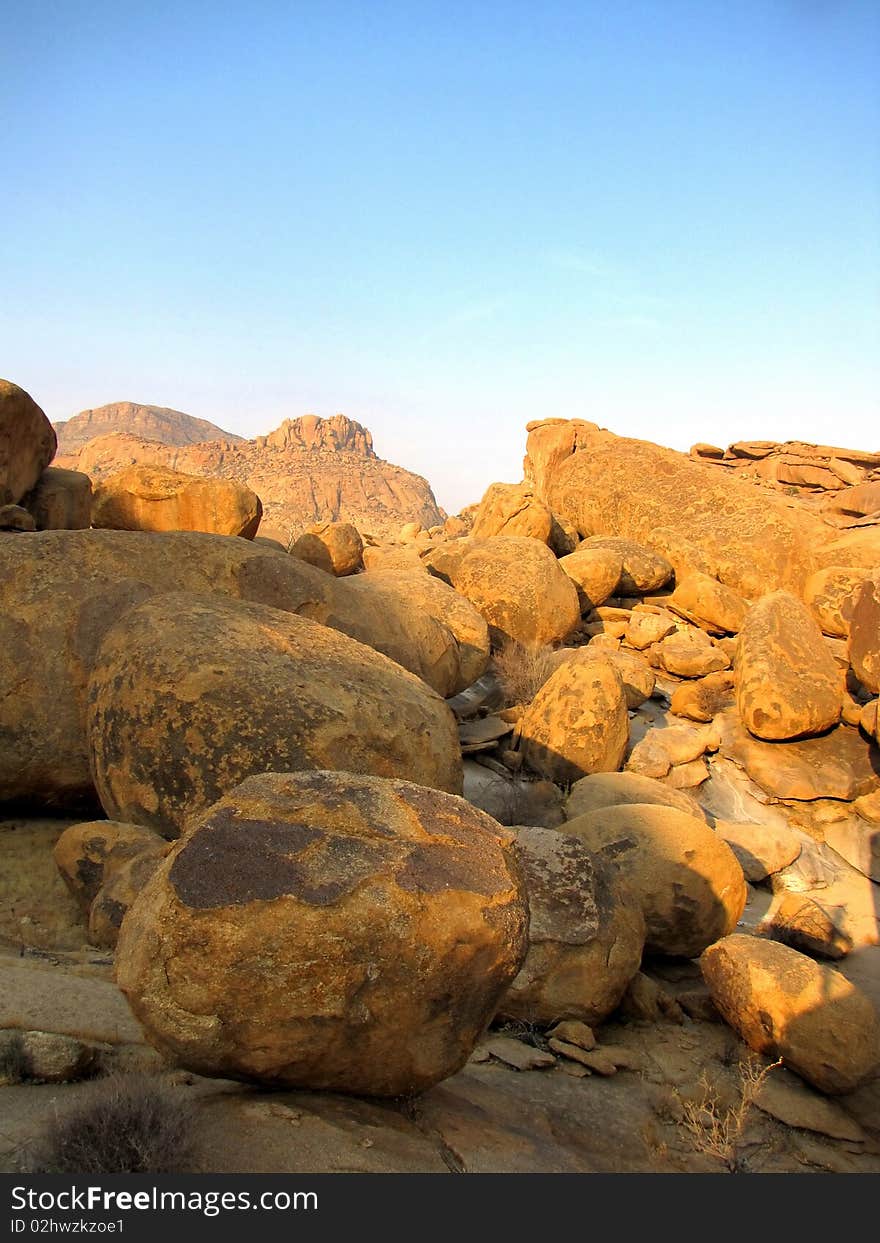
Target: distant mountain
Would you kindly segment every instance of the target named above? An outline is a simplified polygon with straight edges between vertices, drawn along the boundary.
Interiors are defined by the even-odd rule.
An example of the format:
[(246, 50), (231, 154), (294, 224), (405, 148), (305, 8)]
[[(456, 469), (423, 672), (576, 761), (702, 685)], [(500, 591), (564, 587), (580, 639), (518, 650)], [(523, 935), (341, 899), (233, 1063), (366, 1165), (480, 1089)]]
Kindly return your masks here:
[[(246, 441), (185, 415), (152, 407), (131, 407), (135, 410), (176, 417), (165, 422), (165, 436), (197, 426), (210, 428), (214, 434), (197, 442), (162, 439), (155, 432), (159, 420), (152, 421), (153, 435), (132, 431), (123, 418), (108, 434), (97, 430), (93, 437), (70, 448), (59, 432), (60, 448), (54, 464), (82, 470), (96, 480), (136, 463), (162, 464), (188, 474), (234, 479), (245, 483), (260, 496), (265, 511), (261, 532), (285, 541), (316, 521), (348, 520), (364, 532), (381, 536), (395, 533), (406, 522), (417, 521), (427, 528), (442, 522), (445, 516), (425, 479), (376, 456), (370, 431), (342, 414), (325, 419), (312, 415), (286, 420), (271, 433)], [(114, 406), (83, 414), (98, 415), (124, 407)], [(81, 415), (55, 428), (68, 428), (85, 417)]]
[(116, 402), (94, 409), (85, 410), (67, 420), (54, 424), (58, 439), (58, 454), (65, 455), (75, 453), (90, 441), (98, 437), (120, 433), (173, 446), (180, 446), (220, 440), (238, 443), (241, 439), (209, 422), (172, 409), (130, 402)]

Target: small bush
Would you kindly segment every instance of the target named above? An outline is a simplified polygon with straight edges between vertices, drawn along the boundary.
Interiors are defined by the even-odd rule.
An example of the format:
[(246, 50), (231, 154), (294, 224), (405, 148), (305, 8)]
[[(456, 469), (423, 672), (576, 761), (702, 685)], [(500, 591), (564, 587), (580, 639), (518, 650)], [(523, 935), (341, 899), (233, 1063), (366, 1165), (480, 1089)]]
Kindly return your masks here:
[(189, 1170), (195, 1155), (194, 1112), (191, 1103), (170, 1087), (146, 1075), (114, 1075), (100, 1081), (75, 1105), (55, 1117), (32, 1153), (31, 1172), (61, 1174), (176, 1173)]
[(494, 664), (505, 699), (509, 705), (530, 703), (558, 666), (557, 654), (551, 647), (544, 645), (527, 645), (511, 640), (494, 656)]
[(15, 1084), (25, 1082), (30, 1078), (31, 1072), (30, 1060), (27, 1054), (21, 1034), (16, 1031), (5, 1031), (0, 1034), (0, 1083)]
[(704, 1074), (701, 1081), (702, 1095), (698, 1102), (683, 1101), (682, 1125), (696, 1151), (721, 1161), (730, 1173), (739, 1173), (747, 1169), (740, 1147), (750, 1112), (764, 1082), (770, 1073), (781, 1064), (781, 1059), (763, 1067), (756, 1058), (750, 1057), (740, 1062), (738, 1069), (738, 1088), (736, 1104), (729, 1108), (723, 1108)]

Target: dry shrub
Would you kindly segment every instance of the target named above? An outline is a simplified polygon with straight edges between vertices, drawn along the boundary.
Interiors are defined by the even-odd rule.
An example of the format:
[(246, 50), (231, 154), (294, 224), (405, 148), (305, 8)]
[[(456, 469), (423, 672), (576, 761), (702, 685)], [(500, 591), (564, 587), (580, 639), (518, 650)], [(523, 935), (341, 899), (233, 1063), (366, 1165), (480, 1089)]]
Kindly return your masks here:
[(73, 1106), (55, 1116), (31, 1154), (31, 1172), (56, 1174), (179, 1173), (190, 1169), (195, 1155), (194, 1127), (195, 1117), (191, 1103), (168, 1085), (143, 1073), (111, 1076), (94, 1084), (88, 1093)]
[(27, 1081), (31, 1076), (31, 1067), (21, 1034), (17, 1031), (4, 1031), (0, 1036), (0, 1082), (8, 1084), (17, 1084)]
[(510, 639), (501, 650), (494, 655), (494, 666), (506, 701), (509, 705), (530, 703), (558, 666), (558, 658), (554, 649), (546, 645), (526, 645)]
[(712, 1090), (705, 1073), (701, 1078), (702, 1097), (698, 1102), (683, 1101), (682, 1125), (696, 1151), (715, 1158), (722, 1162), (730, 1173), (742, 1172), (745, 1167), (739, 1148), (750, 1112), (762, 1085), (772, 1070), (781, 1065), (781, 1059), (764, 1067), (756, 1058), (750, 1057), (738, 1063), (738, 1096), (735, 1104), (727, 1109), (721, 1105), (717, 1093)]

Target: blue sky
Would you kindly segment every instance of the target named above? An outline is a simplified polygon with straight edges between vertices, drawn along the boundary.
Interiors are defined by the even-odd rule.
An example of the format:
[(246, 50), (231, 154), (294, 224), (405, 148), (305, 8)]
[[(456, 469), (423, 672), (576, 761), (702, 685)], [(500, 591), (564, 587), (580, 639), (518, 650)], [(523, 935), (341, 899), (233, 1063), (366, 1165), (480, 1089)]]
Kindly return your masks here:
[(26, 387), (53, 419), (123, 398), (173, 407), (252, 436), (298, 414), (343, 412), (371, 427), (379, 454), (425, 474), (450, 512), (477, 498), (492, 479), (519, 479), (528, 419), (572, 415), (674, 447), (752, 437), (880, 446), (880, 9), (879, 0), (583, 0), (579, 3), (268, 3), (5, 0), (0, 9), (0, 374)]

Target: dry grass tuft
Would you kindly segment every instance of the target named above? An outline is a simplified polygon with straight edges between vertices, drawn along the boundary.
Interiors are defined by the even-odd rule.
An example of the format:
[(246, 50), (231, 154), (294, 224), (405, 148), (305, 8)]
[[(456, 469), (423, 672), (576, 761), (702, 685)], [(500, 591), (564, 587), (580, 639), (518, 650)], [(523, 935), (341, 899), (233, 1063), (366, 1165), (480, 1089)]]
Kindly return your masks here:
[(494, 665), (507, 705), (529, 704), (558, 666), (557, 653), (548, 645), (526, 645), (510, 639), (494, 658)]
[(730, 1108), (723, 1108), (716, 1093), (712, 1090), (705, 1073), (701, 1079), (702, 1097), (698, 1102), (682, 1101), (683, 1115), (681, 1124), (696, 1151), (720, 1160), (731, 1173), (742, 1172), (745, 1167), (739, 1148), (751, 1109), (762, 1085), (772, 1070), (781, 1065), (781, 1059), (764, 1067), (756, 1058), (747, 1058), (739, 1063), (738, 1100)]
[(179, 1173), (190, 1169), (195, 1155), (194, 1110), (188, 1100), (169, 1086), (147, 1075), (132, 1074), (109, 1077), (96, 1083), (78, 1103), (55, 1117), (30, 1155), (31, 1172), (61, 1174)]

